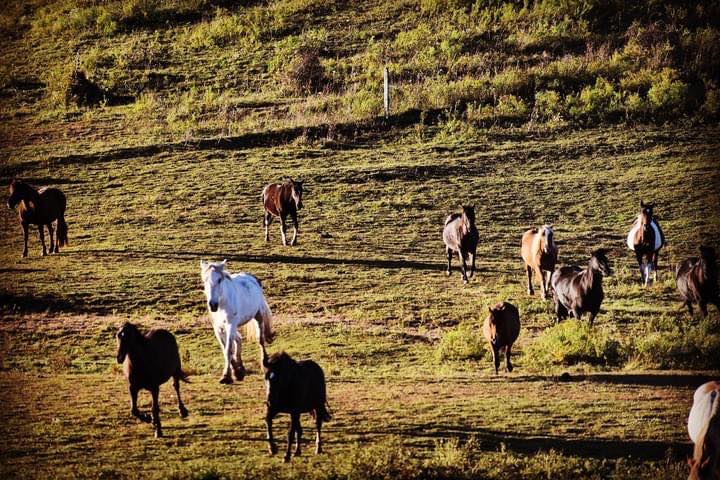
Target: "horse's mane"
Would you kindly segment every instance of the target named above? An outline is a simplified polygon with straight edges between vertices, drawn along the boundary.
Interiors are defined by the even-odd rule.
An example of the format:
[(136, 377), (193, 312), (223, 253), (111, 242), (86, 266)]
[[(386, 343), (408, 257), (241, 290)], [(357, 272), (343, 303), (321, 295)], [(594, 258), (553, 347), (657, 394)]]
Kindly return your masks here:
[(296, 364), (297, 362), (293, 359), (284, 351), (280, 351), (282, 352), (277, 352), (270, 355), (268, 361), (269, 365), (278, 365), (282, 366), (284, 365), (291, 366)]
[[(701, 432), (699, 437), (701, 441), (695, 444), (693, 460), (699, 463), (698, 467), (701, 472), (706, 469), (709, 462), (707, 449), (708, 439), (710, 435), (716, 435), (720, 429), (720, 399), (716, 398), (712, 403), (710, 420)], [(717, 389), (714, 393), (718, 395)], [(720, 451), (715, 453), (720, 455)]]
[(462, 214), (454, 213), (450, 215), (446, 218), (445, 225), (446, 226), (453, 221), (462, 216)]

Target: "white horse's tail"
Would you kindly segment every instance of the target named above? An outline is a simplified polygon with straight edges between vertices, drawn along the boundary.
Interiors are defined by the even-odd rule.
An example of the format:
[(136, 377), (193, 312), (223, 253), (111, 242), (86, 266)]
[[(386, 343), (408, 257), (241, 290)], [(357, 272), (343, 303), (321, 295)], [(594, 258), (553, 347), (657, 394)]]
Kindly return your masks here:
[(272, 342), (274, 336), (273, 327), (273, 318), (272, 313), (265, 299), (263, 298), (260, 308), (255, 317), (255, 321), (250, 321), (242, 326), (244, 337), (262, 344), (268, 344)]

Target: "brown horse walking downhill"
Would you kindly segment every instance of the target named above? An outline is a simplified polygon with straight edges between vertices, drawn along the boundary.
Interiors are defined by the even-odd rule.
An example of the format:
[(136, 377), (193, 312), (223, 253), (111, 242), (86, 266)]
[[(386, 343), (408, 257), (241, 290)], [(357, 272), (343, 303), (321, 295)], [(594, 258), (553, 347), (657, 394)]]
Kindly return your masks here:
[[(123, 369), (128, 382), (132, 415), (147, 423), (152, 422), (155, 428), (155, 437), (162, 437), (162, 430), (159, 415), (159, 387), (172, 377), (175, 391), (177, 396), (179, 412), (182, 418), (188, 417), (188, 412), (181, 399), (179, 381), (188, 382), (186, 373), (182, 371), (179, 353), (175, 337), (165, 329), (154, 329), (144, 335), (132, 323), (125, 323), (116, 335), (118, 347), (117, 352), (117, 362), (123, 364)], [(152, 416), (140, 412), (137, 407), (137, 396), (140, 389), (149, 390), (152, 396)]]
[[(50, 253), (59, 253), (59, 246), (66, 246), (68, 242), (67, 224), (64, 217), (66, 208), (66, 197), (58, 188), (46, 187), (38, 190), (17, 178), (10, 183), (10, 195), (7, 202), (8, 207), (13, 209), (20, 203), (18, 212), (24, 239), (24, 248), (21, 257), (27, 257), (28, 251), (28, 233), (29, 225), (37, 225), (42, 246), (42, 256), (48, 255), (44, 235), (44, 227), (47, 226), (50, 239)], [(53, 222), (57, 221), (57, 237), (54, 236)]]
[(533, 295), (532, 278), (533, 270), (540, 281), (542, 298), (548, 298), (550, 289), (551, 276), (555, 268), (558, 254), (558, 250), (554, 242), (554, 233), (551, 225), (545, 225), (540, 228), (533, 228), (525, 232), (522, 238), (521, 247), (521, 255), (524, 261), (527, 275), (527, 290), (529, 295)]
[(464, 284), (468, 283), (468, 279), (466, 261), (469, 258), (471, 265), (470, 277), (473, 276), (475, 269), (476, 251), (479, 238), (479, 234), (475, 224), (475, 211), (473, 206), (463, 206), (461, 214), (452, 214), (447, 217), (443, 231), (443, 240), (446, 248), (447, 260), (447, 276), (451, 275), (451, 262), (453, 254), (457, 252), (461, 266), (461, 275)]
[(708, 315), (707, 304), (713, 304), (720, 310), (720, 288), (718, 284), (718, 276), (715, 250), (711, 247), (700, 246), (700, 258), (694, 257), (685, 260), (676, 266), (676, 279), (677, 287), (686, 306), (691, 316), (693, 315), (693, 302), (698, 304), (704, 317)]
[(283, 245), (287, 247), (286, 232), (286, 219), (289, 214), (293, 222), (294, 233), (290, 245), (293, 246), (297, 244), (298, 224), (297, 212), (302, 208), (303, 182), (290, 179), (281, 184), (269, 184), (263, 189), (262, 196), (264, 212), (265, 241), (269, 241), (269, 227), (274, 216), (280, 218), (280, 228)]
[(520, 330), (520, 322), (518, 309), (513, 305), (507, 302), (501, 302), (489, 308), (489, 314), (483, 325), (483, 333), (491, 348), (496, 375), (497, 375), (501, 360), (500, 355), (504, 352), (506, 360), (506, 372), (513, 372), (513, 366), (511, 360), (511, 350), (513, 343), (517, 340)]
[(608, 276), (613, 273), (604, 249), (599, 249), (593, 252), (586, 268), (583, 269), (577, 266), (564, 266), (555, 271), (552, 275), (551, 280), (553, 291), (553, 297), (558, 321), (565, 319), (570, 314), (579, 321), (585, 312), (589, 312), (589, 322), (591, 327), (600, 309), (604, 296), (602, 285), (603, 276)]

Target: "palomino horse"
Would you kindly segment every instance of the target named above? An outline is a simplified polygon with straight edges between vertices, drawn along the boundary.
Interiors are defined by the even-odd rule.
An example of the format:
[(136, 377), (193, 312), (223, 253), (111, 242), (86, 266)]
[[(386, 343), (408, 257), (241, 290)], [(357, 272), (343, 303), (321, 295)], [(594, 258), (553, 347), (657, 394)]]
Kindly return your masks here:
[[(258, 279), (247, 273), (231, 274), (225, 269), (226, 259), (221, 262), (200, 262), (202, 279), (211, 319), (216, 337), (223, 351), (225, 363), (220, 383), (227, 384), (232, 383), (231, 365), (237, 380), (243, 380), (245, 372), (241, 356), (241, 337), (238, 331), (239, 327), (245, 326), (245, 332), (248, 337), (255, 336), (260, 346), (272, 342), (272, 314), (264, 296), (262, 287)], [(250, 328), (251, 319), (256, 320), (254, 329)]]
[(556, 314), (559, 321), (565, 319), (570, 312), (578, 321), (586, 311), (590, 313), (589, 322), (592, 327), (595, 318), (599, 312), (604, 296), (602, 285), (602, 279), (604, 275), (611, 275), (612, 271), (604, 249), (593, 252), (587, 267), (583, 269), (577, 266), (564, 266), (554, 272), (551, 278)]
[(443, 234), (443, 239), (446, 247), (447, 259), (448, 263), (446, 272), (448, 276), (451, 274), (451, 263), (452, 257), (455, 252), (458, 254), (461, 266), (461, 274), (463, 283), (468, 283), (466, 263), (466, 258), (470, 257), (471, 269), (470, 274), (471, 278), (474, 274), (475, 268), (476, 250), (479, 239), (479, 234), (475, 224), (475, 212), (473, 206), (462, 206), (463, 214), (452, 214), (446, 218)]
[(655, 204), (646, 204), (641, 200), (640, 204), (641, 208), (639, 215), (634, 224), (627, 237), (627, 244), (630, 250), (634, 251), (640, 269), (641, 277), (641, 282), (645, 285), (649, 284), (650, 274), (653, 273), (655, 282), (657, 279), (657, 270), (658, 266), (659, 250), (666, 244), (663, 232), (653, 214)]
[(688, 433), (695, 446), (693, 458), (688, 461), (691, 469), (689, 480), (716, 480), (720, 478), (720, 381), (711, 381), (700, 386), (694, 393), (693, 404), (688, 419)]
[(263, 346), (263, 366), (267, 391), (265, 420), (267, 429), (267, 437), (270, 454), (275, 454), (277, 450), (272, 431), (272, 422), (275, 416), (280, 413), (290, 414), (291, 419), (284, 461), (289, 463), (291, 449), (294, 439), (296, 446), (294, 456), (299, 456), (301, 452), (301, 442), (302, 428), (300, 422), (300, 414), (309, 412), (314, 418), (316, 425), (316, 454), (320, 454), (322, 450), (321, 431), (322, 423), (329, 421), (331, 417), (327, 408), (326, 385), (323, 370), (318, 364), (311, 360), (296, 361), (284, 352), (274, 354), (268, 358)]
[[(64, 246), (68, 244), (67, 225), (64, 218), (66, 207), (66, 198), (62, 191), (56, 188), (46, 187), (37, 190), (30, 185), (18, 179), (14, 179), (10, 185), (10, 196), (7, 202), (8, 207), (12, 209), (20, 202), (19, 213), (19, 218), (23, 232), (24, 246), (22, 257), (27, 257), (28, 251), (28, 229), (30, 224), (37, 225), (42, 246), (42, 256), (47, 255), (44, 233), (44, 227), (47, 226), (50, 239), (50, 253), (59, 253), (59, 246)], [(57, 238), (54, 238), (53, 222), (57, 221)]]
[(693, 315), (693, 303), (698, 303), (704, 317), (708, 315), (707, 307), (708, 303), (715, 304), (716, 308), (720, 309), (720, 288), (718, 284), (718, 275), (715, 250), (711, 247), (700, 246), (700, 258), (695, 257), (687, 259), (677, 265), (676, 272), (676, 279), (677, 287), (691, 316)]
[[(118, 347), (116, 356), (118, 363), (123, 364), (123, 370), (128, 381), (132, 415), (145, 422), (152, 422), (155, 428), (155, 437), (162, 437), (162, 430), (159, 415), (159, 387), (172, 377), (178, 403), (179, 414), (184, 418), (188, 416), (188, 412), (181, 398), (180, 393), (179, 380), (188, 382), (186, 373), (182, 371), (180, 357), (175, 337), (165, 329), (154, 329), (144, 335), (132, 323), (125, 323), (116, 335)], [(137, 407), (137, 396), (140, 389), (146, 389), (150, 391), (152, 396), (152, 417), (139, 411)]]
[(533, 295), (532, 278), (533, 270), (540, 281), (542, 299), (549, 296), (551, 276), (555, 268), (558, 254), (558, 250), (554, 242), (554, 233), (551, 225), (544, 225), (543, 227), (530, 229), (525, 232), (522, 238), (521, 249), (521, 255), (525, 264), (527, 275), (527, 290), (529, 295)]
[(286, 218), (288, 214), (292, 217), (294, 232), (290, 245), (294, 246), (297, 242), (298, 224), (297, 213), (302, 207), (303, 182), (289, 179), (281, 184), (270, 184), (264, 187), (262, 194), (262, 198), (265, 212), (264, 217), (265, 241), (269, 241), (269, 226), (272, 220), (273, 216), (279, 217), (281, 223), (280, 228), (283, 245), (287, 246), (286, 233)]

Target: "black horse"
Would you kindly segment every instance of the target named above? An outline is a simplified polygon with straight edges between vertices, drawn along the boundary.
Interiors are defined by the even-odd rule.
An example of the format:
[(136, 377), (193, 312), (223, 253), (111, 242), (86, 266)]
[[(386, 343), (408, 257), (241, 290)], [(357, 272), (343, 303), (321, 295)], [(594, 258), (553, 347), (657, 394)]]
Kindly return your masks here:
[(318, 364), (310, 360), (296, 361), (284, 352), (273, 354), (269, 359), (263, 345), (263, 366), (267, 388), (266, 415), (267, 437), (270, 454), (277, 454), (277, 447), (274, 441), (272, 431), (272, 420), (279, 413), (288, 413), (291, 417), (291, 422), (288, 434), (288, 441), (284, 461), (290, 462), (292, 442), (296, 440), (295, 456), (300, 456), (301, 452), (300, 446), (302, 431), (300, 420), (300, 413), (309, 413), (314, 417), (316, 424), (316, 454), (320, 454), (322, 450), (321, 437), (321, 427), (323, 422), (329, 421), (331, 417), (327, 409), (326, 388), (325, 380), (323, 371)]
[[(179, 387), (179, 380), (187, 381), (187, 374), (182, 371), (180, 358), (175, 337), (165, 329), (153, 329), (144, 336), (135, 325), (126, 322), (116, 335), (118, 345), (117, 356), (118, 363), (122, 363), (125, 375), (128, 381), (132, 415), (147, 423), (152, 422), (155, 428), (155, 437), (162, 437), (162, 432), (159, 414), (159, 406), (158, 399), (160, 386), (172, 377), (177, 397), (180, 415), (184, 418), (188, 416), (188, 412), (181, 399)], [(149, 390), (152, 396), (152, 417), (139, 411), (137, 407), (137, 395), (140, 389)]]
[(716, 308), (720, 309), (720, 289), (718, 285), (716, 254), (714, 249), (710, 247), (700, 246), (700, 258), (695, 257), (687, 259), (677, 265), (676, 270), (676, 279), (677, 287), (686, 306), (692, 317), (693, 313), (692, 303), (698, 303), (704, 317), (708, 315), (707, 307), (708, 303), (715, 304)]
[(604, 249), (594, 251), (587, 266), (584, 270), (577, 266), (564, 266), (554, 272), (551, 281), (553, 289), (553, 297), (558, 321), (565, 319), (570, 312), (576, 319), (581, 319), (583, 312), (589, 312), (590, 316), (589, 320), (591, 327), (600, 309), (604, 296), (602, 285), (602, 279), (604, 275), (611, 275), (612, 271)]

